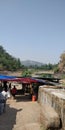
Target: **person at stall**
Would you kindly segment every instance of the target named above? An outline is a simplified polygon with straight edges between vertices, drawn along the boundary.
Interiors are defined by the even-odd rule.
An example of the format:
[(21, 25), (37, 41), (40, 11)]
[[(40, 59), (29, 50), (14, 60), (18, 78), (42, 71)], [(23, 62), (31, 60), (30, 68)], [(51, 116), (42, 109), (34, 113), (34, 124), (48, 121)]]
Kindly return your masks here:
[(7, 81), (5, 81), (4, 80), (3, 85), (5, 92), (9, 91), (8, 90), (8, 88)]
[(14, 98), (15, 98), (16, 92), (17, 94), (17, 90), (15, 86), (14, 84), (14, 86), (11, 90), (11, 93)]

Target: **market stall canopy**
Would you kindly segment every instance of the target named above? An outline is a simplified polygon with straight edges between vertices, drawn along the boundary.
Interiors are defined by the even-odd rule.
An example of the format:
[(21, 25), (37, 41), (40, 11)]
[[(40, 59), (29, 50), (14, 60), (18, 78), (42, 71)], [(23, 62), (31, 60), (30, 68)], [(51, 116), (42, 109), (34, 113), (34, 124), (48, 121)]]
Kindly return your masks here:
[(22, 77), (10, 76), (4, 75), (0, 75), (0, 81), (12, 81), (13, 82), (14, 81), (24, 83), (28, 84), (26, 83), (36, 83), (40, 82), (45, 83), (45, 81), (43, 80), (30, 77)]
[(14, 76), (10, 76), (4, 75), (0, 75), (0, 81), (14, 81), (24, 83), (36, 83), (38, 81), (35, 79), (33, 79), (29, 77), (19, 77), (21, 78)]
[(0, 75), (0, 81), (6, 81), (11, 80), (17, 78), (14, 76), (10, 76), (4, 75)]
[(35, 83), (39, 82), (35, 79), (30, 78), (32, 77), (20, 77), (22, 78), (17, 78), (16, 80), (21, 82), (24, 83)]

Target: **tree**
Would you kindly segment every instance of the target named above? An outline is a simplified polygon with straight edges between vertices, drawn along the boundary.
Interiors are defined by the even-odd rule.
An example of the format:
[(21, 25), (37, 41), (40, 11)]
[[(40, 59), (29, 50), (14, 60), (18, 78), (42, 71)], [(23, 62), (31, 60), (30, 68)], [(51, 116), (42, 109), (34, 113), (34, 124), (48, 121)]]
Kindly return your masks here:
[(3, 47), (1, 45), (0, 48), (0, 70), (6, 70), (15, 71), (21, 69), (22, 69), (22, 65), (20, 59), (18, 57), (18, 59), (12, 56), (8, 53), (7, 53)]
[(27, 69), (22, 72), (22, 77), (30, 77), (31, 75), (31, 71)]
[(59, 67), (58, 65), (60, 72), (65, 73), (65, 52), (63, 52), (60, 57), (60, 58)]

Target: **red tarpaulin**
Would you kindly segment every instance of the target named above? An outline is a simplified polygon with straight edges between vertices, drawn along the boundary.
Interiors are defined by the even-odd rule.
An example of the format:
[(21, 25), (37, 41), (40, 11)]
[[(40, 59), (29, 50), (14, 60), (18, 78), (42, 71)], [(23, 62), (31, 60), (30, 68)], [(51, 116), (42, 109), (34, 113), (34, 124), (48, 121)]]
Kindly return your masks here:
[(12, 76), (0, 75), (0, 81), (14, 81), (24, 83), (35, 83), (39, 81), (35, 81), (37, 80), (29, 77), (18, 77)]
[(29, 78), (12, 78), (14, 79), (9, 79), (6, 81), (14, 81), (24, 83), (35, 83), (39, 82), (35, 79)]

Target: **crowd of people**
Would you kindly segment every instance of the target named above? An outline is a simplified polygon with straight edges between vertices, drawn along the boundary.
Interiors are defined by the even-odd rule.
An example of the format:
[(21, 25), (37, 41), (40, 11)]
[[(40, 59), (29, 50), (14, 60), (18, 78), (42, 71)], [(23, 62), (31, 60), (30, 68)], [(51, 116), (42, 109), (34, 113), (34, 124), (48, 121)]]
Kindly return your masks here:
[(0, 87), (1, 91), (0, 89), (0, 115), (4, 112), (6, 111), (6, 103), (7, 99), (11, 97), (12, 95), (13, 97), (14, 99), (17, 92), (17, 90), (14, 84), (13, 88), (11, 88), (11, 84), (10, 82), (8, 86), (7, 83), (8, 82), (3, 82), (3, 86), (1, 83)]
[[(9, 83), (6, 81), (4, 81), (3, 84), (0, 84), (0, 114), (1, 114), (6, 111), (6, 103), (7, 99), (13, 97), (13, 99), (15, 99), (15, 95), (20, 93), (18, 93), (18, 90), (14, 84), (12, 87), (11, 83)], [(22, 87), (20, 91), (21, 93), (22, 94), (27, 95), (25, 94), (29, 93), (31, 99), (35, 96), (36, 99), (37, 97), (38, 91), (38, 87), (36, 85), (28, 84), (22, 84), (22, 86), (20, 87)], [(22, 92), (23, 90), (23, 94)]]

